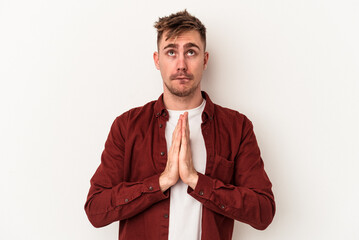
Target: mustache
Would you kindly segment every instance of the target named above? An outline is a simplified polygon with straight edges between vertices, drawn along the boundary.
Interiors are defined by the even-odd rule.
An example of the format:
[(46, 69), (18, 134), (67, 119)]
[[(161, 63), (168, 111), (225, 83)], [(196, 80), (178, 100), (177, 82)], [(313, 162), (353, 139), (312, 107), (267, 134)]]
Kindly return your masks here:
[(173, 80), (177, 79), (178, 77), (182, 77), (187, 78), (191, 80), (194, 78), (193, 74), (190, 74), (182, 71), (180, 72), (179, 72), (175, 74), (170, 75), (170, 79)]

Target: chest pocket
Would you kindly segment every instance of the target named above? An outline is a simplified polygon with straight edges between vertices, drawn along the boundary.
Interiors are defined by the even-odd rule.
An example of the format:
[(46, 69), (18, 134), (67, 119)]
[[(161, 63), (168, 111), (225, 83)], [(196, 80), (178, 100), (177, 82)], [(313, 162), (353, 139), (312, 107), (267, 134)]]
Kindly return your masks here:
[(214, 163), (213, 168), (211, 174), (212, 177), (216, 179), (220, 180), (225, 183), (230, 183), (232, 179), (234, 171), (234, 162), (228, 160), (223, 157), (216, 154), (214, 157)]

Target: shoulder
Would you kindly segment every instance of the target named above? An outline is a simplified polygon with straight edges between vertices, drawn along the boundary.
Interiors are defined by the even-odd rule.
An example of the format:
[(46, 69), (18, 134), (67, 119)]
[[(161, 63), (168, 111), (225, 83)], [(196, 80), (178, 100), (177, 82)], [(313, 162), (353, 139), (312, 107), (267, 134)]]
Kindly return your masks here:
[(116, 117), (114, 121), (114, 125), (116, 125), (120, 127), (124, 130), (130, 125), (133, 123), (140, 122), (148, 121), (149, 119), (153, 117), (154, 113), (154, 106), (156, 102), (157, 101), (151, 101), (145, 104), (145, 105), (133, 108), (126, 111), (120, 115)]
[(235, 110), (215, 104), (214, 105), (214, 116), (215, 124), (216, 128), (220, 129), (221, 134), (225, 135), (232, 136), (231, 139), (237, 139), (241, 141), (248, 135), (252, 134), (253, 130), (253, 125), (251, 121), (246, 115), (236, 110)]
[(226, 107), (221, 106), (217, 104), (214, 104), (214, 109), (217, 120), (227, 122), (233, 124), (240, 124), (251, 125), (252, 123), (245, 114), (242, 113), (236, 110), (231, 109)]
[(145, 104), (145, 105), (133, 108), (126, 111), (116, 118), (117, 119), (120, 121), (126, 121), (133, 120), (137, 118), (142, 118), (148, 116), (152, 116), (153, 113), (154, 115), (154, 106), (156, 102), (157, 101), (151, 101)]

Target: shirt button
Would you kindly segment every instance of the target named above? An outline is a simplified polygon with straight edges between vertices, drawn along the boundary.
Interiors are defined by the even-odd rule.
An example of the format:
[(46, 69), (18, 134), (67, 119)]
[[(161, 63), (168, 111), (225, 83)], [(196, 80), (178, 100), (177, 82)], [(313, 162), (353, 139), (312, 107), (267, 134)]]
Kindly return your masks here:
[(159, 127), (162, 128), (164, 126), (161, 124), (159, 124)]
[(226, 207), (223, 205), (221, 205), (220, 208), (223, 209)]
[(151, 192), (153, 189), (153, 187), (151, 186), (148, 188)]
[(124, 201), (126, 202), (124, 203), (126, 203), (130, 200), (126, 198)]
[(199, 191), (199, 195), (202, 196), (204, 195), (204, 193), (201, 189), (201, 191)]
[(168, 218), (169, 217), (168, 214), (164, 214), (164, 218)]
[(160, 155), (163, 156), (166, 154), (163, 152), (161, 152)]

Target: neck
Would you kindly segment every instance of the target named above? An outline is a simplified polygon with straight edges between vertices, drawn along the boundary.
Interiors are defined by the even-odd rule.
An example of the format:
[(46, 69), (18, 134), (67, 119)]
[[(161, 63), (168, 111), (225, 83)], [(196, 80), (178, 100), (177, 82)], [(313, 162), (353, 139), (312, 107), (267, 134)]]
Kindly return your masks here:
[(199, 106), (200, 106), (203, 101), (203, 99), (200, 88), (194, 92), (194, 93), (188, 96), (180, 97), (172, 94), (168, 91), (164, 91), (163, 96), (164, 103), (166, 108), (170, 110), (187, 110), (195, 108)]

